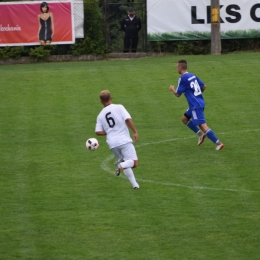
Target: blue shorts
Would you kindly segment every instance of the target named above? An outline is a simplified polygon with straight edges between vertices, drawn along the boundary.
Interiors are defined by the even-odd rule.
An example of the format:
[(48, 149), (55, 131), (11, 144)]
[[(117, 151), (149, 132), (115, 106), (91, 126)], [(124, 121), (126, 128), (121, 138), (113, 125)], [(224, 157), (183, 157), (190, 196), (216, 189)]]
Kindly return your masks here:
[(206, 123), (206, 120), (204, 114), (204, 108), (197, 109), (193, 110), (190, 108), (188, 108), (184, 114), (189, 120), (191, 117), (194, 125), (200, 125)]

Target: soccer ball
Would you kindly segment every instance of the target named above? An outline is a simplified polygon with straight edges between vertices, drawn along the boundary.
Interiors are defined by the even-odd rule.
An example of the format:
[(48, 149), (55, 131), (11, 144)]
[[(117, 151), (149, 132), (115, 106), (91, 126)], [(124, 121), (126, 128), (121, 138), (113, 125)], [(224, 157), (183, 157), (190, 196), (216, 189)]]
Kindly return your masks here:
[(95, 138), (89, 138), (86, 142), (86, 146), (89, 150), (93, 151), (97, 149), (99, 145), (98, 140)]

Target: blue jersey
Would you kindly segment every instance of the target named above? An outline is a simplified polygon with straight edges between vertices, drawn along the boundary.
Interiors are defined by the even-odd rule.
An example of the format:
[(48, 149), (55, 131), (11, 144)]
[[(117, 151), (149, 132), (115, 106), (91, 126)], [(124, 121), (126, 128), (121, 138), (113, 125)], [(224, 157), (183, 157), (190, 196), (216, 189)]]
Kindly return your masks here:
[(201, 108), (204, 108), (205, 104), (201, 90), (204, 85), (204, 83), (195, 75), (191, 73), (187, 72), (186, 72), (179, 78), (178, 85), (176, 91), (178, 95), (184, 94), (186, 98), (190, 108), (193, 110)]

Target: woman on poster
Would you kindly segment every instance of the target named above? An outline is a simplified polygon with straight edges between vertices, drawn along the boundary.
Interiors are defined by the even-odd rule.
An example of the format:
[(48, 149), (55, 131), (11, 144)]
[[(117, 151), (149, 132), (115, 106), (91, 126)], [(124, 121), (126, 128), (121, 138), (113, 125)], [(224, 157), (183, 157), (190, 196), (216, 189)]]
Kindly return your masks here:
[(50, 12), (49, 11), (49, 7), (47, 3), (46, 2), (42, 2), (40, 6), (41, 15), (40, 13), (38, 16), (39, 25), (38, 36), (41, 45), (49, 45), (51, 44), (54, 33), (54, 18), (52, 13)]

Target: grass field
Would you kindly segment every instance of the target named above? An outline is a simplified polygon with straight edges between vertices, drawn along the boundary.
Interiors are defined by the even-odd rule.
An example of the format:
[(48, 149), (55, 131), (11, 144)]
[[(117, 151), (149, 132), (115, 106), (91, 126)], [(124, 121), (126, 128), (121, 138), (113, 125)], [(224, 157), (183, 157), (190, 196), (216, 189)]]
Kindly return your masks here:
[[(0, 93), (0, 259), (41, 259), (62, 260), (101, 259), (126, 260), (219, 259), (223, 260), (260, 259), (260, 155), (259, 151), (260, 129), (259, 111), (260, 81), (260, 53), (240, 53), (220, 56), (170, 56), (129, 60), (13, 65), (0, 66)], [(98, 137), (100, 146), (96, 152), (87, 151), (85, 141), (90, 137), (96, 137), (94, 133), (96, 117), (102, 108), (98, 94), (104, 89), (110, 89), (114, 103), (122, 103), (132, 115), (141, 139), (135, 144), (139, 159), (139, 166), (134, 171), (141, 188), (134, 191), (126, 178), (114, 176), (114, 159), (103, 137)], [(197, 137), (180, 120), (187, 106), (185, 97), (175, 98), (168, 89), (170, 84), (176, 85), (179, 76), (176, 71), (176, 61), (182, 58), (188, 59), (190, 72), (197, 74), (207, 85), (205, 93), (207, 123), (225, 144), (225, 149), (215, 152), (215, 146), (207, 138), (201, 147), (197, 147)]]

